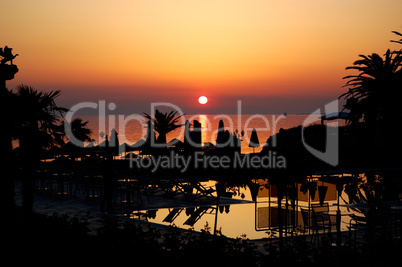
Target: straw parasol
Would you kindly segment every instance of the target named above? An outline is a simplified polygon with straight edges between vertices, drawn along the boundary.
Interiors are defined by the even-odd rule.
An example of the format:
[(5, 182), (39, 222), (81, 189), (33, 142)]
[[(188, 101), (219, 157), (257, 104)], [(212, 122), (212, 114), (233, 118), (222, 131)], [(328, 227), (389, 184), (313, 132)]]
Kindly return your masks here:
[(254, 151), (256, 147), (260, 147), (260, 145), (256, 129), (254, 128), (253, 128), (250, 139), (249, 147), (252, 147), (253, 149), (253, 153), (256, 152)]

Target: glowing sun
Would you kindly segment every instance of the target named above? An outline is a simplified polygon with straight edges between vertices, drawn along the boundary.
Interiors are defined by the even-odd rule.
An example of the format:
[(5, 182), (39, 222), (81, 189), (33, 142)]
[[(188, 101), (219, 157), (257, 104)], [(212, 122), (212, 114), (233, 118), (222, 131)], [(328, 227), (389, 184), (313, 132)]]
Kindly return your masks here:
[(202, 104), (206, 104), (208, 101), (207, 97), (203, 96), (200, 96), (198, 100), (199, 103)]

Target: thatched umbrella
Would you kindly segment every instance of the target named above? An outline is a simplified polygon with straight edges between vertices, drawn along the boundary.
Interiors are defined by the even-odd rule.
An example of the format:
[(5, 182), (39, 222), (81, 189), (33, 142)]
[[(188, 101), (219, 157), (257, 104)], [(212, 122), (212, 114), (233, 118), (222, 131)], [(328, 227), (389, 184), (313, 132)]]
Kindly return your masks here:
[(250, 139), (249, 147), (252, 147), (253, 149), (253, 153), (256, 152), (254, 151), (256, 147), (260, 147), (260, 145), (256, 129), (254, 128), (253, 128)]
[(224, 124), (222, 120), (220, 120), (219, 123), (217, 136), (216, 143), (216, 147), (219, 148), (217, 147), (222, 147), (222, 145), (225, 141), (224, 138), (225, 140)]
[(144, 139), (140, 139), (137, 143), (133, 144), (132, 147), (143, 152), (143, 153), (148, 154), (152, 153), (152, 144), (155, 144), (156, 141), (155, 134), (152, 123), (151, 121), (147, 121), (147, 127), (146, 125), (147, 131), (145, 137), (144, 135), (145, 141)]
[(111, 134), (109, 144), (110, 149), (111, 147), (111, 152), (113, 156), (115, 156), (119, 155), (119, 143), (118, 134), (114, 128), (111, 130)]
[(188, 152), (188, 151), (190, 147), (189, 141), (190, 137), (190, 122), (187, 120), (185, 124), (185, 132), (184, 139), (183, 143), (185, 151)]

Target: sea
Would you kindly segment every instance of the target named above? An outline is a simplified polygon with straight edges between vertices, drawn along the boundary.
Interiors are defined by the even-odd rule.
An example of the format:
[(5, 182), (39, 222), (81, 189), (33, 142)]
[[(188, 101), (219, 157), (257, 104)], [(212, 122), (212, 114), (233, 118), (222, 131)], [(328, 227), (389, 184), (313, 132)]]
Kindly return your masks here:
[[(240, 135), (241, 143), (241, 153), (248, 154), (246, 153), (260, 152), (269, 137), (279, 132), (280, 129), (289, 129), (300, 125), (304, 126), (321, 123), (319, 115), (293, 114), (272, 114), (244, 115), (233, 114), (229, 115), (225, 114), (195, 114), (191, 115), (184, 115), (179, 119), (178, 124), (183, 124), (183, 126), (167, 134), (167, 142), (176, 139), (184, 141), (184, 123), (188, 120), (192, 126), (194, 119), (201, 123), (202, 133), (202, 144), (207, 145), (210, 143), (215, 144), (218, 130), (219, 120), (223, 121), (225, 130)], [(106, 136), (110, 136), (112, 129), (115, 129), (118, 134), (119, 144), (127, 143), (128, 145), (132, 145), (146, 137), (146, 120), (143, 116), (137, 115), (109, 115), (107, 116), (79, 116), (84, 121), (88, 121), (87, 127), (92, 130), (91, 138), (94, 140), (93, 145), (97, 145), (104, 141)], [(249, 142), (251, 135), (252, 129), (256, 129), (260, 147), (255, 148), (249, 147)]]

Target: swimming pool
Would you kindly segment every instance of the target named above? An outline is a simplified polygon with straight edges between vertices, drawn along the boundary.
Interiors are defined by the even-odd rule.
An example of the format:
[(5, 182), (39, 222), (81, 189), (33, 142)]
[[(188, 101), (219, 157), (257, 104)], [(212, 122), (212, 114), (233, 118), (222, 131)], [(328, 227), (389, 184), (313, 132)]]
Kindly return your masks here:
[[(128, 218), (166, 226), (173, 225), (185, 230), (191, 229), (195, 231), (200, 231), (207, 226), (212, 234), (215, 229), (219, 231), (224, 235), (231, 238), (244, 237), (248, 238), (252, 240), (278, 236), (279, 216), (278, 201), (275, 187), (271, 186), (267, 188), (265, 181), (260, 181), (260, 185), (257, 197), (253, 199), (251, 191), (247, 185), (227, 188), (231, 193), (232, 202), (225, 197), (226, 204), (220, 203), (200, 205), (193, 204), (193, 205), (147, 209), (140, 209), (122, 214), (120, 215)], [(318, 202), (318, 191), (311, 195), (302, 192), (300, 183), (297, 187), (297, 200), (292, 204), (292, 200), (285, 196), (281, 203), (281, 209), (284, 235), (302, 233), (304, 226), (300, 207), (308, 207), (308, 196), (313, 197), (312, 203)], [(336, 197), (335, 193), (336, 189), (334, 185), (323, 183), (320, 186), (326, 186), (327, 190), (325, 200), (329, 205), (331, 210), (335, 210)], [(201, 183), (204, 187), (211, 187), (216, 186), (217, 181), (209, 180)], [(341, 230), (347, 230), (347, 223), (351, 218), (342, 218)]]

